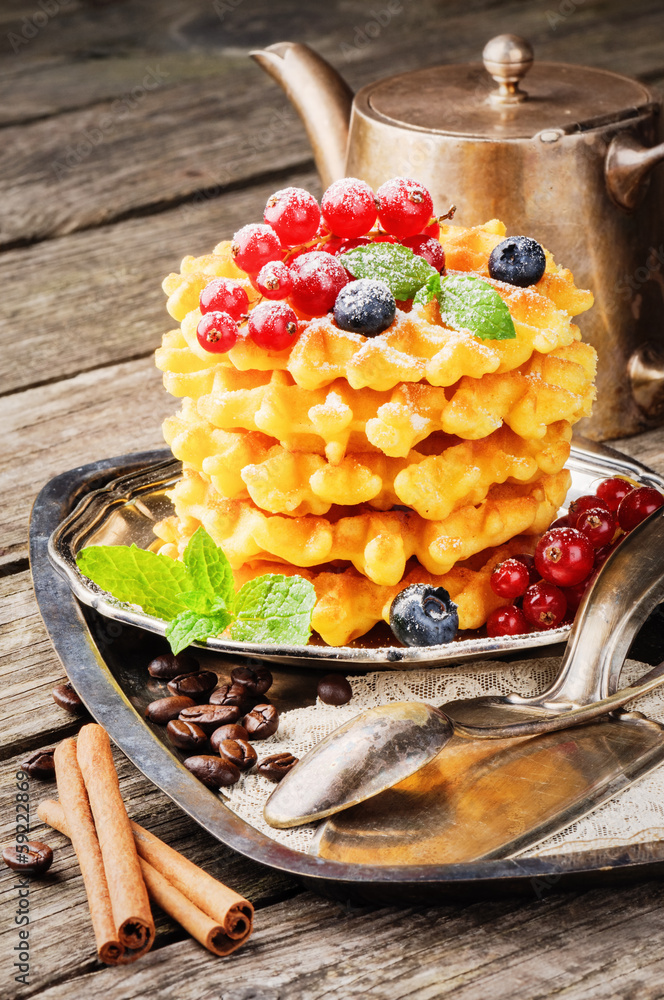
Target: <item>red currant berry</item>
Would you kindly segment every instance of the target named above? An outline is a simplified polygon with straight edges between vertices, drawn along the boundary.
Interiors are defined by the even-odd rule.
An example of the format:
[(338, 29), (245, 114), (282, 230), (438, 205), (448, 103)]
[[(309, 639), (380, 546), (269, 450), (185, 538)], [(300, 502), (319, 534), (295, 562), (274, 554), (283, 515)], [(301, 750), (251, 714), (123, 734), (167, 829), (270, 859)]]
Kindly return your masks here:
[(603, 500), (593, 495), (584, 495), (569, 504), (568, 513), (568, 518), (570, 527), (575, 528), (578, 517), (584, 510), (603, 508), (601, 509), (609, 510), (608, 504)]
[(623, 531), (628, 532), (664, 504), (664, 496), (658, 490), (651, 487), (638, 487), (629, 492), (620, 502), (617, 512), (618, 522)]
[(491, 589), (499, 596), (512, 600), (523, 595), (530, 582), (530, 576), (528, 568), (520, 560), (509, 558), (498, 564), (493, 570), (490, 579)]
[(595, 549), (594, 564), (595, 569), (599, 569), (613, 552), (624, 536), (622, 535), (610, 544), (605, 545)]
[(211, 280), (200, 293), (199, 301), (201, 313), (205, 314), (212, 311), (228, 313), (234, 320), (239, 321), (243, 314), (247, 312), (249, 300), (246, 291), (238, 282), (227, 278), (221, 277)]
[(230, 350), (236, 343), (239, 335), (238, 324), (227, 312), (214, 312), (208, 312), (201, 317), (197, 327), (197, 338), (200, 345), (207, 351), (213, 353), (224, 353)]
[(385, 231), (401, 240), (419, 233), (430, 220), (433, 214), (433, 204), (430, 193), (420, 183), (408, 178), (395, 178), (388, 181), (379, 188), (377, 195), (379, 204), (378, 217), (381, 225)]
[(582, 600), (592, 581), (592, 576), (573, 586), (561, 589), (565, 597), (567, 604), (567, 614), (573, 618)]
[(429, 237), (438, 240), (440, 232), (440, 224), (437, 218), (434, 217), (422, 230), (420, 235)]
[(566, 611), (566, 601), (565, 596), (559, 588), (546, 580), (542, 580), (528, 588), (523, 598), (522, 609), (526, 620), (540, 629), (547, 629), (556, 627), (564, 618)]
[(298, 337), (298, 324), (297, 317), (293, 310), (285, 303), (266, 303), (259, 304), (249, 315), (248, 324), (248, 335), (258, 347), (274, 351), (281, 351), (292, 345)]
[(590, 508), (578, 515), (576, 522), (576, 529), (582, 532), (588, 539), (595, 549), (611, 542), (616, 531), (616, 522), (612, 512), (599, 508)]
[(272, 227), (284, 246), (294, 246), (312, 239), (316, 234), (320, 221), (320, 209), (315, 198), (303, 188), (287, 187), (276, 192), (268, 199), (264, 213), (264, 222)]
[(607, 503), (609, 509), (615, 512), (623, 498), (634, 489), (633, 484), (619, 477), (613, 477), (601, 481), (597, 487), (596, 491), (596, 495)]
[(301, 255), (291, 263), (290, 270), (293, 286), (289, 301), (294, 308), (309, 316), (320, 316), (330, 311), (333, 307), (339, 292), (349, 281), (347, 272), (335, 256), (319, 251), (313, 251)]
[(372, 241), (366, 237), (343, 240), (339, 246), (331, 251), (336, 255), (341, 254), (360, 246), (369, 245)]
[(257, 275), (263, 266), (270, 261), (282, 259), (282, 249), (277, 235), (269, 225), (251, 224), (243, 227), (234, 234), (231, 246), (231, 253), (236, 264), (248, 274)]
[(398, 241), (395, 237), (390, 235), (387, 233), (378, 233), (371, 238), (371, 242), (378, 243), (385, 243), (394, 244), (398, 242)]
[(550, 529), (556, 528), (571, 527), (570, 520), (567, 516), (562, 516), (551, 522)]
[(333, 183), (324, 194), (321, 202), (322, 216), (330, 231), (339, 237), (352, 238), (361, 236), (370, 231), (375, 222), (377, 213), (376, 200), (372, 189), (366, 182), (353, 178), (343, 178)]
[(529, 626), (527, 621), (521, 610), (512, 605), (505, 607), (496, 609), (489, 614), (486, 624), (487, 635), (491, 638), (503, 636), (509, 636), (525, 634), (529, 632)]
[(266, 298), (275, 300), (287, 298), (292, 289), (292, 279), (288, 267), (281, 261), (271, 261), (261, 269), (256, 279), (256, 287)]
[(573, 586), (586, 578), (593, 568), (594, 558), (593, 548), (584, 534), (572, 528), (556, 528), (548, 531), (542, 536), (535, 550), (535, 567), (545, 581), (565, 587)]
[(528, 554), (519, 554), (511, 558), (513, 558), (524, 564), (528, 570), (529, 574), (529, 581), (531, 584), (537, 582), (540, 578), (540, 577), (535, 567), (533, 556)]
[(439, 272), (443, 271), (445, 264), (445, 254), (443, 248), (438, 240), (420, 234), (402, 240), (402, 244), (412, 250), (416, 255), (421, 257), (425, 260)]

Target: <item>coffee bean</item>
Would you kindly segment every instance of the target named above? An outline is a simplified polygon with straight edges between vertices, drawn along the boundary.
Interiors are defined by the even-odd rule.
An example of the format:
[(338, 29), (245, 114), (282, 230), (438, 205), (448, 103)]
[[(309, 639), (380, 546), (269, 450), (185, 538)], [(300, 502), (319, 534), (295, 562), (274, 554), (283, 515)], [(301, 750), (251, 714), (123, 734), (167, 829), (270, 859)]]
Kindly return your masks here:
[(250, 713), (247, 714), (242, 723), (247, 731), (250, 740), (259, 740), (264, 739), (274, 734), (278, 728), (278, 713), (275, 707), (271, 704), (261, 704), (255, 706)]
[(261, 666), (259, 667), (236, 667), (231, 672), (231, 678), (234, 683), (243, 685), (254, 695), (259, 696), (264, 695), (269, 689), (274, 681), (271, 672), (266, 668)]
[(257, 772), (263, 776), (273, 781), (278, 782), (293, 768), (298, 761), (298, 759), (288, 752), (281, 752), (265, 758), (257, 765)]
[(2, 857), (6, 865), (12, 869), (28, 875), (39, 875), (45, 873), (51, 865), (53, 858), (53, 851), (49, 846), (41, 842), (30, 842), (26, 844), (9, 846), (2, 851)]
[(225, 740), (248, 740), (248, 734), (245, 728), (238, 723), (221, 726), (213, 732), (210, 738), (210, 745), (217, 753), (220, 744)]
[(188, 757), (183, 764), (208, 787), (215, 789), (232, 785), (240, 779), (240, 770), (226, 758), (204, 755)]
[(321, 678), (318, 683), (317, 689), (318, 697), (326, 704), (338, 706), (346, 704), (352, 699), (352, 689), (346, 677), (340, 674), (328, 674)]
[(218, 747), (216, 748), (219, 755), (231, 761), (241, 772), (250, 769), (257, 759), (257, 753), (250, 743), (245, 740), (231, 740), (227, 739), (220, 742)]
[(212, 734), (217, 728), (237, 721), (241, 713), (237, 706), (219, 706), (209, 705), (197, 705), (183, 709), (179, 716), (181, 721), (193, 723), (201, 727), (206, 734)]
[(148, 666), (148, 671), (150, 676), (162, 680), (170, 680), (180, 675), (194, 673), (200, 671), (200, 664), (198, 660), (190, 654), (183, 652), (176, 655), (170, 652), (157, 657), (150, 662)]
[(200, 749), (207, 744), (207, 735), (198, 725), (178, 719), (169, 720), (166, 730), (168, 736), (170, 740), (176, 747), (186, 750), (196, 750)]
[(72, 714), (81, 715), (86, 712), (86, 708), (78, 695), (70, 683), (68, 682), (56, 686), (52, 690), (52, 697), (57, 704)]
[(191, 697), (197, 702), (201, 702), (207, 699), (209, 694), (216, 686), (218, 679), (216, 673), (209, 671), (201, 671), (196, 673), (178, 675), (167, 683), (168, 689), (175, 695), (183, 695)]
[(34, 753), (28, 758), (21, 763), (21, 768), (28, 773), (30, 777), (37, 778), (41, 780), (52, 780), (55, 778), (54, 753), (54, 748), (38, 751)]
[(252, 702), (251, 696), (243, 685), (234, 683), (232, 684), (224, 683), (214, 690), (209, 698), (210, 704), (227, 705), (234, 705), (247, 708)]
[(177, 718), (182, 710), (187, 708), (194, 707), (196, 704), (192, 698), (181, 696), (168, 696), (156, 700), (150, 703), (145, 710), (145, 717), (150, 721), (160, 725), (165, 725), (172, 720)]

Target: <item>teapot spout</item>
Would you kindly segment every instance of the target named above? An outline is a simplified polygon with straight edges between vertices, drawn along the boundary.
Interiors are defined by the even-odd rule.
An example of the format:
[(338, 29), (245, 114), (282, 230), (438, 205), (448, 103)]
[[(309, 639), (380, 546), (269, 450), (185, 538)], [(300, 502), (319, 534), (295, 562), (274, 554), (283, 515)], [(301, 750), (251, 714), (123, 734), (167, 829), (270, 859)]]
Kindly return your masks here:
[(306, 45), (299, 43), (283, 42), (250, 53), (253, 59), (280, 84), (300, 116), (306, 129), (313, 151), (316, 164), (324, 187), (345, 175), (346, 150), (353, 94), (343, 78), (321, 57)]
[(637, 206), (644, 191), (646, 178), (652, 168), (658, 163), (664, 161), (664, 143), (651, 147), (646, 147), (633, 136), (628, 133), (620, 133), (614, 137), (608, 149), (605, 168), (607, 186), (610, 196), (619, 207), (632, 211)]

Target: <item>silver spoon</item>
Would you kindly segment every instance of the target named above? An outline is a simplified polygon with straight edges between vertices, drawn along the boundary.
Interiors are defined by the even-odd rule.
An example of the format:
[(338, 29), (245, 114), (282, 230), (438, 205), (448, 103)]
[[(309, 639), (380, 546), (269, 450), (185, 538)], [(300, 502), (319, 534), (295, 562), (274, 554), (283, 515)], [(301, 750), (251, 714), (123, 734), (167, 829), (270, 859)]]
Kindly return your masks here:
[(273, 827), (286, 828), (324, 818), (374, 796), (415, 773), (441, 752), (454, 734), (473, 739), (523, 738), (582, 724), (618, 708), (664, 683), (664, 665), (650, 672), (641, 683), (612, 694), (630, 643), (652, 609), (664, 598), (664, 506), (636, 527), (611, 554), (583, 600), (572, 628), (558, 678), (544, 693), (527, 699), (517, 695), (452, 702), (440, 709), (419, 702), (399, 702), (371, 708), (335, 731), (310, 750), (277, 787), (263, 808), (266, 822)]

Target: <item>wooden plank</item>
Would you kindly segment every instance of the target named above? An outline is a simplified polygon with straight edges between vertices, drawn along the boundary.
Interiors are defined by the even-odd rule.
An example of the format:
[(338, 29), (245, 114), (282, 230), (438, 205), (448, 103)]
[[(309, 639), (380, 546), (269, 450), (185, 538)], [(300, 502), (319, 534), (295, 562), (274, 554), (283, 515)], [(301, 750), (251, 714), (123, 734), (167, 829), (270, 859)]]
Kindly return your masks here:
[(255, 933), (246, 946), (223, 964), (189, 941), (180, 941), (150, 953), (133, 966), (79, 972), (83, 942), (75, 944), (77, 954), (64, 961), (60, 951), (57, 971), (67, 979), (48, 988), (49, 974), (42, 979), (39, 923), (33, 930), (40, 1000), (82, 1000), (97, 992), (118, 997), (163, 1000), (177, 987), (178, 1000), (200, 1000), (201, 995), (229, 1000), (344, 1000), (368, 996), (375, 1000), (402, 1000), (415, 996), (422, 1000), (454, 996), (455, 1000), (528, 1000), (561, 994), (568, 1000), (589, 1000), (600, 997), (656, 998), (659, 994), (664, 964), (660, 949), (664, 941), (664, 887), (652, 882), (642, 886), (554, 896), (546, 899), (485, 901), (466, 906), (357, 908), (303, 894), (272, 906), (257, 918)]
[(90, 106), (128, 94), (142, 81), (149, 66), (160, 71), (166, 85), (171, 87), (183, 81), (217, 76), (222, 87), (223, 76), (235, 65), (246, 69), (246, 56), (220, 58), (218, 53), (208, 52), (163, 51), (112, 52), (103, 58), (80, 53), (61, 54), (40, 58), (31, 58), (19, 51), (19, 58), (5, 61), (0, 67), (0, 91), (12, 96), (0, 108), (0, 126), (24, 122)]
[(3, 452), (0, 458), (0, 535), (3, 539), (0, 560), (7, 562), (25, 557), (29, 512), (36, 493), (53, 475), (85, 463), (114, 455), (157, 447), (162, 443), (160, 424), (163, 417), (174, 409), (174, 401), (163, 391), (159, 374), (153, 366), (151, 357), (123, 365), (101, 368), (66, 381), (7, 397), (2, 400)]
[[(2, 357), (1, 393), (62, 378), (106, 364), (148, 354), (159, 344), (162, 333), (176, 325), (166, 312), (161, 283), (165, 275), (178, 268), (183, 255), (209, 253), (215, 244), (249, 221), (261, 219), (265, 203), (277, 184), (273, 181), (218, 198), (206, 198), (154, 216), (132, 220), (5, 253), (0, 258), (0, 269), (3, 291), (1, 311), (6, 319), (1, 331)], [(292, 183), (320, 191), (314, 174), (293, 174)]]
[[(0, 216), (0, 245), (11, 245), (86, 228), (150, 206), (161, 206), (192, 197), (203, 188), (218, 188), (274, 170), (293, 169), (309, 161), (305, 132), (279, 90), (252, 65), (238, 57), (219, 61), (220, 75), (171, 86), (171, 71), (146, 59), (133, 83), (141, 91), (136, 98), (130, 94), (19, 127), (8, 127), (0, 156), (0, 206), (10, 206)], [(586, 61), (626, 73), (651, 74), (664, 68), (660, 39), (664, 30), (664, 9), (652, 0), (641, 0), (627, 20), (617, 3), (606, 3), (604, 18), (580, 8), (553, 30), (539, 9), (517, 5), (484, 10), (481, 25), (469, 23), (467, 13), (456, 8), (445, 15), (448, 60), (477, 59), (485, 39), (502, 30), (509, 12), (514, 15), (513, 29), (533, 37), (539, 57)], [(356, 87), (389, 71), (403, 71), (442, 60), (437, 33), (423, 31), (422, 18), (439, 14), (432, 0), (392, 16), (373, 41), (364, 30), (372, 15), (355, 4), (341, 20), (331, 7), (330, 31), (323, 30), (329, 18), (319, 17), (314, 42)], [(196, 14), (178, 30), (193, 43), (211, 45), (219, 32), (223, 44), (228, 45), (228, 25), (211, 11)], [(238, 8), (232, 23), (240, 22), (238, 44), (253, 42), (248, 9)], [(280, 26), (286, 34), (291, 23), (288, 17)], [(269, 149), (255, 147), (269, 137)], [(152, 75), (146, 91), (141, 84)]]
[(214, 191), (265, 173), (295, 168), (310, 159), (297, 116), (278, 89), (268, 89), (257, 68), (249, 67), (238, 73), (239, 89), (226, 78), (216, 76), (169, 87), (165, 69), (157, 64), (145, 67), (137, 80), (138, 91), (87, 108), (4, 129), (0, 165), (0, 246), (6, 246), (96, 226), (140, 210), (165, 206), (192, 198), (200, 191)]
[(28, 570), (0, 578), (0, 680), (3, 696), (0, 706), (0, 730), (3, 735), (0, 759), (27, 752), (43, 745), (45, 738), (57, 740), (76, 731), (78, 723), (74, 717), (55, 704), (51, 695), (51, 688), (67, 679), (62, 666), (54, 651), (38, 610)]

